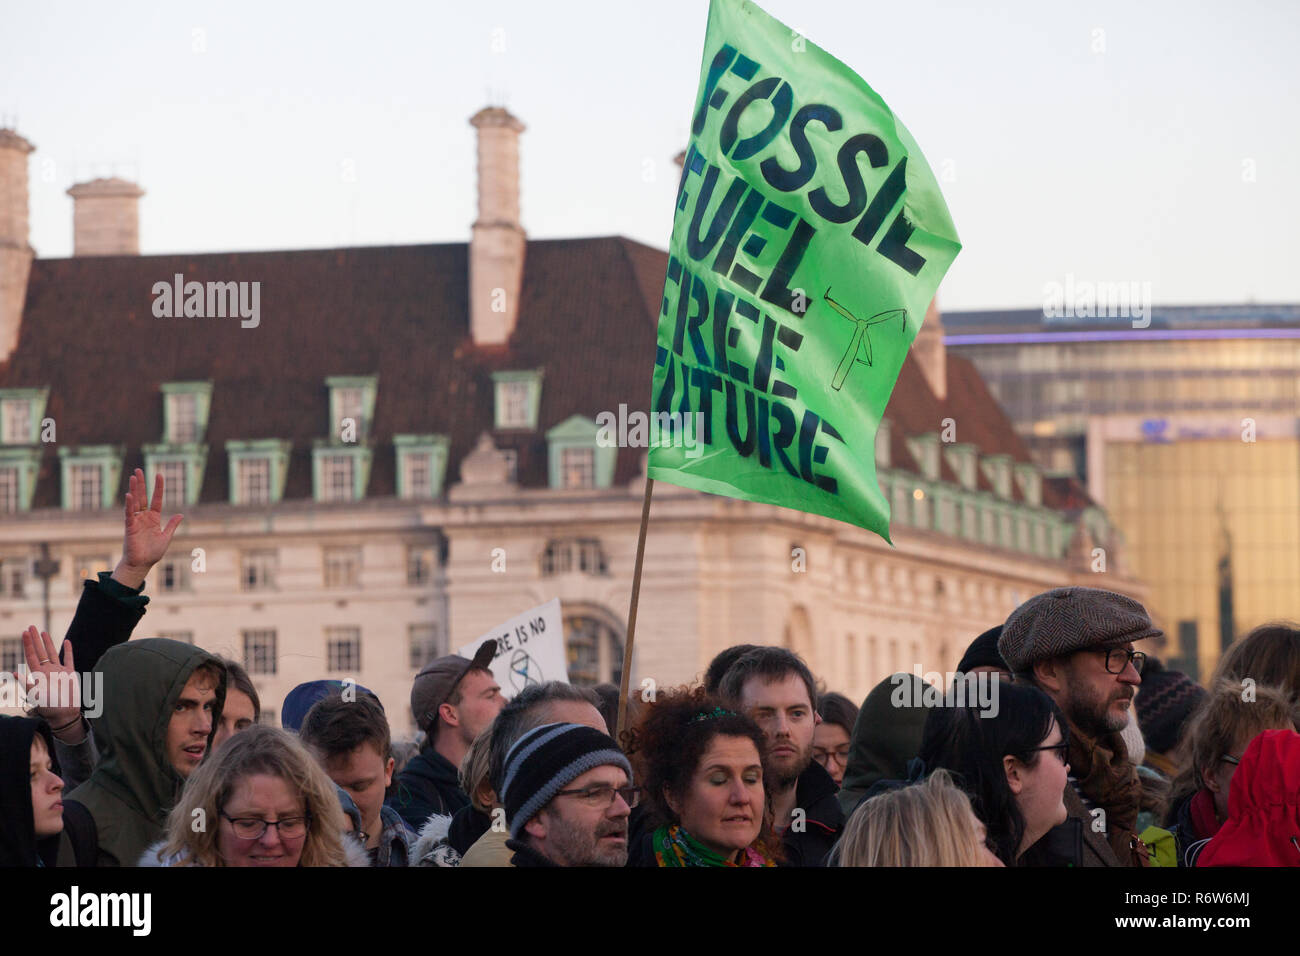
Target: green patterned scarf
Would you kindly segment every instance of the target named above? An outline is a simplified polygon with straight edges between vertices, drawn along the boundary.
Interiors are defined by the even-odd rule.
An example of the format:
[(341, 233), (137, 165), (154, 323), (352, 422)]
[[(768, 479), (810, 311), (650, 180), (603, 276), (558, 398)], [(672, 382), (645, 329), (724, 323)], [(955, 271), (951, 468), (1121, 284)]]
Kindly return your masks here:
[(678, 825), (661, 827), (654, 832), (652, 839), (656, 859), (659, 867), (750, 867), (775, 866), (775, 863), (754, 847), (747, 847), (741, 853), (741, 862), (737, 863), (704, 846)]

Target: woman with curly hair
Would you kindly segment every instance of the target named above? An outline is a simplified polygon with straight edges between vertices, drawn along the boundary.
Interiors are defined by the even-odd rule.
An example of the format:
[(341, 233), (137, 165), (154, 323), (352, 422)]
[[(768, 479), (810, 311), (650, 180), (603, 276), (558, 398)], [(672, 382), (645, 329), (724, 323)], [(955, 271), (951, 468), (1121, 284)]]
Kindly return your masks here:
[(164, 841), (146, 851), (142, 866), (252, 866), (303, 867), (349, 865), (342, 838), (345, 822), (334, 785), (298, 741), (282, 730), (256, 725), (232, 737), (188, 778), (178, 805), (170, 812)]
[(636, 778), (649, 799), (650, 826), (657, 827), (632, 848), (633, 865), (668, 867), (755, 867), (776, 865), (779, 842), (773, 836), (769, 822), (762, 732), (751, 719), (728, 710), (702, 689), (681, 688), (660, 693), (655, 701), (643, 708), (638, 725), (626, 737), (626, 750), (636, 769)]

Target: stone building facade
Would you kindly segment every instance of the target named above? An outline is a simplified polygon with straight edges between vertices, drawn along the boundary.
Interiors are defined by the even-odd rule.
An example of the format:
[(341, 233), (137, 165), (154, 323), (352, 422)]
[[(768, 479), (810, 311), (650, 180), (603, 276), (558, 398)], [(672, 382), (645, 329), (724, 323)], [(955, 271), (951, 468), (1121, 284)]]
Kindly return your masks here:
[[(285, 693), (303, 679), (350, 676), (380, 694), (397, 733), (411, 730), (410, 678), (428, 656), (458, 647), (526, 608), (560, 597), (573, 681), (618, 679), (644, 486), (645, 449), (602, 447), (595, 437), (600, 412), (646, 408), (667, 253), (621, 238), (529, 240), (521, 224), (518, 182), (520, 121), (495, 107), (473, 117), (479, 136), (479, 215), (468, 244), (140, 257), (133, 184), (70, 189), (77, 204), (112, 193), (88, 221), (119, 246), (82, 245), (69, 260), (27, 256), (25, 163), (32, 146), (12, 131), (0, 133), (0, 292), (0, 668), (16, 664), (20, 630), (47, 617), (56, 634), (68, 626), (83, 577), (117, 559), (125, 477), (135, 466), (167, 476), (166, 510), (186, 514), (169, 556), (147, 583), (152, 603), (136, 634), (186, 639), (247, 664), (273, 720)], [(951, 671), (968, 642), (1034, 592), (1072, 582), (1143, 594), (1106, 516), (1074, 478), (1044, 476), (970, 362), (945, 354), (939, 310), (933, 307), (898, 383), (876, 446), (882, 486), (893, 509), (893, 547), (865, 530), (799, 512), (655, 484), (632, 676), (661, 686), (693, 679), (723, 647), (740, 642), (781, 644), (802, 653), (827, 686), (858, 698), (893, 670)]]

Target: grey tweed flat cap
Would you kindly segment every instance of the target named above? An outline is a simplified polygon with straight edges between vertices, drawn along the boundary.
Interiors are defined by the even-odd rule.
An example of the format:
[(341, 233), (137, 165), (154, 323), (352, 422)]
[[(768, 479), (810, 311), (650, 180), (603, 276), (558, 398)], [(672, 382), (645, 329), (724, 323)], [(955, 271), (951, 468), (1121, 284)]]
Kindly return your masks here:
[(1007, 619), (998, 642), (998, 651), (1014, 673), (1025, 671), (1035, 662), (1087, 649), (1110, 648), (1163, 634), (1162, 630), (1154, 625), (1146, 609), (1132, 598), (1108, 590), (1080, 587), (1066, 587), (1049, 590), (1034, 596), (1018, 607)]

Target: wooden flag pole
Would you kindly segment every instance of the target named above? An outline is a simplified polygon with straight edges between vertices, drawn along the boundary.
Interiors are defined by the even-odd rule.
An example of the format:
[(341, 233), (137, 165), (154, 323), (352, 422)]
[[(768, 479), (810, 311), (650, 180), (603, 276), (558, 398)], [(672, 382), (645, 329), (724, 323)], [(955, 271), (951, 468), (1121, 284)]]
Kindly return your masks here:
[(630, 676), (633, 658), (634, 640), (644, 553), (654, 479), (647, 477), (635, 561), (633, 582), (628, 617), (627, 634), (622, 667), (617, 725), (615, 737), (621, 744), (623, 732), (626, 728), (626, 723)]

